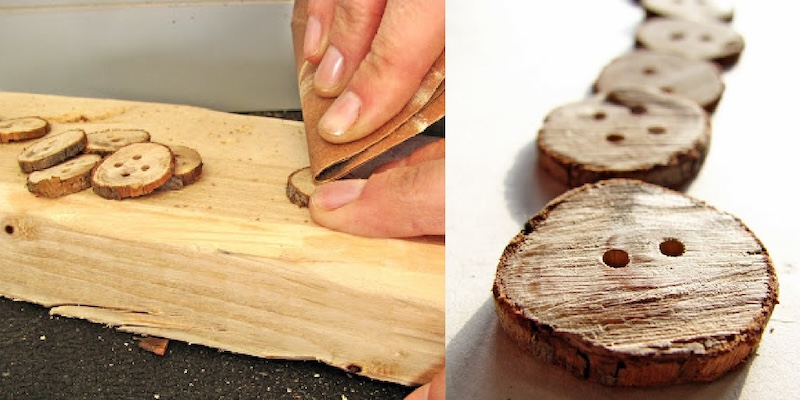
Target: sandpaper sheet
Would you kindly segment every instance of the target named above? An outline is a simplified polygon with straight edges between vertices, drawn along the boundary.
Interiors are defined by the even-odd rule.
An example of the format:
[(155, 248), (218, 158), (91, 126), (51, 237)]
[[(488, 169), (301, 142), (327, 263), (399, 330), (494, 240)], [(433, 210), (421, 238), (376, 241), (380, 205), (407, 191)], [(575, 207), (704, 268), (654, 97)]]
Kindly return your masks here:
[(380, 128), (366, 137), (350, 143), (336, 144), (328, 142), (319, 135), (317, 128), (320, 118), (333, 102), (334, 98), (324, 98), (317, 95), (313, 87), (313, 79), (317, 66), (303, 59), (303, 43), (306, 25), (307, 5), (305, 0), (297, 0), (295, 4), (292, 22), (294, 48), (300, 95), (312, 173), (315, 181), (319, 183), (334, 180), (343, 177), (355, 169), (423, 131), (444, 116), (445, 108), (445, 55), (444, 50), (424, 78), (417, 92), (401, 111)]

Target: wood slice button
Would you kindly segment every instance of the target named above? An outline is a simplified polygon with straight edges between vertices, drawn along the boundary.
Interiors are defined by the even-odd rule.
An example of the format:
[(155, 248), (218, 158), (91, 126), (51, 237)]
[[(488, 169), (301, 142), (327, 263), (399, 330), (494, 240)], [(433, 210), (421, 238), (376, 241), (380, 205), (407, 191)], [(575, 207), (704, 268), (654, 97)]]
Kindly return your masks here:
[(29, 191), (40, 196), (52, 198), (59, 197), (84, 190), (91, 186), (91, 173), (93, 168), (101, 161), (101, 156), (94, 154), (84, 154), (52, 167), (39, 171), (35, 171), (29, 175), (27, 182), (27, 187)]
[(286, 192), (287, 197), (291, 202), (299, 207), (308, 207), (310, 197), (316, 189), (312, 172), (310, 167), (305, 167), (291, 173), (287, 179)]
[(92, 187), (95, 193), (105, 198), (118, 199), (141, 196), (152, 192), (171, 178), (174, 170), (174, 157), (170, 149), (163, 145), (155, 143), (136, 143), (124, 147), (104, 159), (97, 167), (92, 176)]
[(604, 67), (594, 85), (594, 89), (599, 92), (609, 92), (617, 89), (629, 87), (640, 88), (649, 88), (684, 96), (696, 102), (709, 111), (714, 110), (724, 90), (724, 84), (721, 77), (721, 69), (715, 64), (708, 61), (690, 59), (673, 54), (657, 52), (646, 50), (637, 50), (618, 57)]
[(693, 21), (661, 18), (655, 18), (642, 23), (636, 33), (636, 40), (639, 45), (648, 49), (676, 54), (688, 58), (716, 61), (724, 65), (729, 65), (735, 63), (744, 48), (744, 39), (728, 25), (720, 22), (697, 22)]
[(87, 134), (88, 143), (85, 151), (89, 153), (99, 154), (105, 156), (110, 154), (129, 144), (146, 142), (150, 141), (150, 134), (146, 131), (138, 129), (110, 129), (108, 130), (93, 132)]
[(202, 173), (203, 164), (200, 154), (194, 149), (184, 146), (174, 145), (176, 146), (169, 146), (175, 157), (175, 167), (174, 176), (180, 180), (183, 186), (189, 185), (199, 180)]
[(730, 22), (733, 18), (734, 12), (732, 4), (728, 1), (702, 0), (642, 0), (641, 3), (648, 15), (690, 20), (703, 21), (712, 20)]
[(619, 89), (606, 94), (599, 94), (586, 100), (557, 108), (547, 116), (539, 133), (537, 142), (540, 165), (558, 180), (570, 186), (575, 186), (610, 178), (634, 178), (673, 188), (682, 187), (694, 178), (702, 165), (710, 143), (710, 125), (707, 113), (696, 103), (684, 97), (652, 91), (633, 89)]
[(0, 121), (0, 143), (5, 143), (42, 137), (49, 132), (50, 125), (46, 120), (36, 117), (24, 117), (5, 120)]
[(531, 354), (560, 365), (581, 377), (607, 385), (647, 386), (711, 381), (742, 364), (756, 347), (777, 300), (778, 285), (770, 257), (760, 241), (740, 220), (686, 195), (640, 181), (617, 179), (586, 185), (566, 193), (549, 203), (510, 243), (500, 259), (493, 289), (500, 325), (519, 346)]
[(17, 160), (22, 171), (27, 173), (48, 168), (58, 164), (82, 152), (86, 146), (87, 140), (85, 132), (80, 129), (73, 129), (43, 138), (23, 150)]

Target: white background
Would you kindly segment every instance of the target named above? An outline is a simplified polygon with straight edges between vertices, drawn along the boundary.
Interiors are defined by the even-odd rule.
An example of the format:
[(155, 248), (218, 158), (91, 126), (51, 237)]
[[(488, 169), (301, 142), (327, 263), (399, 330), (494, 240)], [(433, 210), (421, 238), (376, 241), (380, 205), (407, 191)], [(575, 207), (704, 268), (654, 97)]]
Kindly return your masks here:
[(737, 399), (796, 398), (800, 392), (800, 270), (800, 221), (796, 207), (798, 161), (800, 62), (795, 51), (800, 33), (800, 4), (790, 1), (738, 2), (733, 27), (745, 37), (746, 48), (738, 65), (723, 75), (727, 88), (713, 120), (712, 144), (706, 163), (687, 193), (741, 218), (765, 244), (777, 269), (780, 285), (780, 299), (757, 353), (746, 366), (714, 383), (645, 390), (608, 388), (576, 379), (556, 367), (521, 354), (497, 325), (490, 289), (500, 253), (525, 222), (564, 188), (536, 169), (534, 138), (544, 116), (555, 106), (583, 99), (603, 65), (632, 47), (635, 30), (644, 14), (632, 0), (491, 1), (449, 1), (447, 7), (448, 82), (447, 235), (447, 333), (448, 397), (455, 399), (627, 399), (642, 398)]

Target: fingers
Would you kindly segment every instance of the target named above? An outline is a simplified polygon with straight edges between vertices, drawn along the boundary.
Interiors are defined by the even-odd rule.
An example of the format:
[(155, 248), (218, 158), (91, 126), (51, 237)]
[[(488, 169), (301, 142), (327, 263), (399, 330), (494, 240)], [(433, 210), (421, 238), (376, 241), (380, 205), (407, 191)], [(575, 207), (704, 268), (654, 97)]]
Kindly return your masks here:
[[(377, 27), (374, 13), (384, 1), (353, 0), (339, 2), (330, 32), (330, 43), (320, 63), (315, 80), (317, 90), (327, 95), (335, 95), (343, 91), (322, 117), (319, 124), (319, 133), (325, 139), (334, 143), (350, 142), (364, 137), (378, 128), (399, 112), (412, 97), (419, 87), (425, 75), (444, 49), (445, 32), (444, 0), (390, 0), (386, 2)], [(376, 29), (370, 46), (364, 48), (365, 40), (371, 29)], [(364, 7), (357, 12), (350, 8), (357, 5)], [(372, 3), (365, 7), (361, 2)], [(345, 22), (353, 25), (352, 30)]]
[[(331, 97), (338, 96), (350, 80), (369, 50), (371, 43), (377, 32), (384, 10), (386, 0), (341, 0), (335, 1), (327, 0), (325, 5), (315, 6), (314, 13), (318, 11), (325, 14), (320, 17), (320, 24), (327, 23), (324, 40), (326, 45), (326, 49), (316, 48), (311, 44), (316, 41), (316, 29), (311, 18), (312, 10), (309, 4), (309, 22), (306, 35), (313, 34), (304, 43), (309, 43), (308, 50), (304, 44), (304, 55), (308, 60), (319, 64), (314, 77), (314, 86), (318, 95), (325, 97)], [(317, 50), (312, 54), (311, 49)]]
[(422, 386), (417, 389), (404, 399), (406, 400), (445, 400), (446, 390), (446, 373), (444, 369), (433, 378), (432, 382)]
[(367, 180), (359, 179), (343, 180), (320, 185), (310, 199), (309, 206), (312, 218), (320, 225), (336, 230), (364, 236), (379, 237), (410, 237), (428, 235), (443, 235), (445, 228), (444, 214), (445, 216), (445, 159), (437, 159), (410, 166), (393, 168), (384, 172), (374, 174)]
[(303, 50), (304, 54), (304, 58), (316, 64), (319, 63), (328, 45), (328, 38), (334, 14), (335, 5), (334, 1), (328, 0), (308, 0), (307, 5), (307, 19)]

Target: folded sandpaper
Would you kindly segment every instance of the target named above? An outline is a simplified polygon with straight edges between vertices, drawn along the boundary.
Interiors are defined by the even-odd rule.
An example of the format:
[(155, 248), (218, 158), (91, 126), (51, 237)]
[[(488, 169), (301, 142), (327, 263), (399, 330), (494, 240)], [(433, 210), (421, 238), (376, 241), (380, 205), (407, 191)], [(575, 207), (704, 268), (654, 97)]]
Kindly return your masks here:
[(296, 0), (294, 7), (292, 25), (293, 40), (303, 118), (306, 132), (311, 169), (315, 182), (320, 183), (342, 178), (355, 169), (423, 131), (444, 116), (445, 108), (445, 55), (444, 50), (424, 78), (417, 92), (398, 114), (370, 135), (351, 143), (337, 144), (328, 142), (319, 135), (317, 127), (320, 119), (333, 102), (334, 98), (323, 98), (316, 94), (313, 85), (313, 78), (317, 66), (303, 59), (303, 45), (307, 16), (307, 0)]

